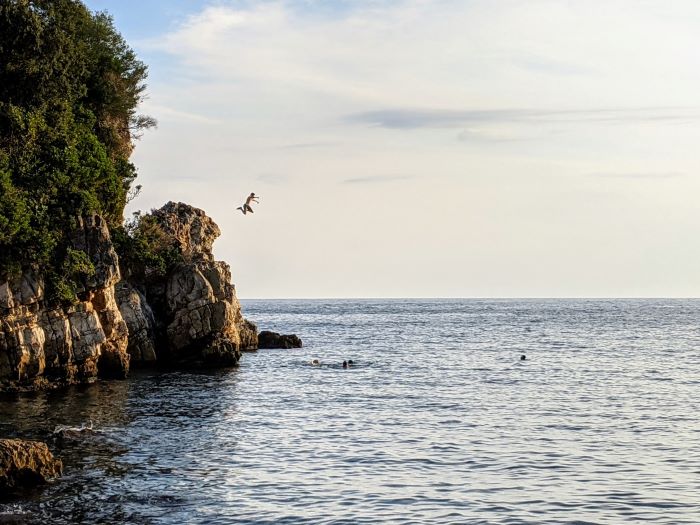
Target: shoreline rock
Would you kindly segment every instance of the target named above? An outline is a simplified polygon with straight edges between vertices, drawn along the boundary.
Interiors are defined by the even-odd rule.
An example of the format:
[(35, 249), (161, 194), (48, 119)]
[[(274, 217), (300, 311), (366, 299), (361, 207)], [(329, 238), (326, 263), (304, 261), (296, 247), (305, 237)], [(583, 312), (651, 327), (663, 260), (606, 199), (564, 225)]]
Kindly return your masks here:
[(45, 443), (15, 439), (0, 439), (0, 491), (31, 488), (45, 483), (61, 475), (63, 467), (61, 460), (54, 457)]
[(160, 366), (188, 368), (202, 366), (236, 366), (242, 352), (258, 349), (257, 327), (243, 317), (231, 278), (230, 265), (213, 259), (212, 245), (221, 232), (217, 224), (201, 210), (183, 203), (170, 202), (151, 213), (164, 234), (180, 252), (182, 261), (163, 275), (151, 275), (140, 280), (127, 269), (121, 269), (106, 221), (97, 214), (80, 219), (72, 240), (74, 249), (85, 252), (96, 270), (81, 283), (76, 304), (68, 307), (51, 307), (45, 300), (43, 278), (29, 267), (21, 276), (0, 282), (0, 392), (41, 390), (95, 381), (99, 378), (125, 379), (130, 367)]
[(302, 348), (302, 341), (296, 334), (281, 334), (269, 331), (261, 331), (258, 335), (258, 347), (261, 349), (283, 349)]
[(117, 255), (112, 244), (106, 222), (97, 214), (79, 220), (77, 229), (72, 238), (73, 247), (86, 253), (94, 264), (95, 272), (84, 281), (78, 291), (79, 302), (67, 307), (55, 307), (48, 305), (45, 299), (43, 278), (33, 268), (27, 268), (22, 275), (0, 283), (0, 391), (35, 390), (95, 381), (97, 377), (124, 378), (128, 374), (129, 360), (127, 349), (128, 328), (116, 304), (114, 288), (120, 277)]
[(243, 350), (256, 343), (250, 326), (243, 317), (231, 278), (230, 267), (226, 262), (214, 260), (212, 249), (214, 242), (220, 235), (220, 228), (204, 211), (183, 203), (168, 202), (165, 206), (150, 213), (163, 233), (179, 250), (182, 260), (164, 275), (127, 283), (127, 291), (122, 291), (120, 307), (125, 314), (130, 333), (138, 334), (129, 345), (129, 352), (135, 364), (144, 364), (153, 359), (167, 366), (236, 366)]

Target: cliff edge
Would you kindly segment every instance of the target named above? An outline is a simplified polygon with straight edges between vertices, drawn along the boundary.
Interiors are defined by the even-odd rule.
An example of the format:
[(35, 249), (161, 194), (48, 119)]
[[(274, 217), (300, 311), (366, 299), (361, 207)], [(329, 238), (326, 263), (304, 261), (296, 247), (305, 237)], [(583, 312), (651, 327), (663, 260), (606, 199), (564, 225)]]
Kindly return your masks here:
[(187, 367), (236, 365), (243, 350), (257, 348), (257, 331), (254, 325), (244, 319), (231, 280), (230, 268), (226, 263), (214, 260), (211, 249), (220, 232), (218, 226), (201, 210), (182, 203), (170, 202), (150, 215), (179, 255), (178, 262), (157, 275), (134, 272), (121, 266), (106, 223), (98, 214), (82, 218), (71, 241), (74, 248), (87, 254), (96, 270), (80, 284), (77, 303), (67, 306), (50, 305), (45, 299), (43, 278), (30, 268), (18, 276), (0, 283), (0, 390), (32, 390), (94, 381), (98, 377), (125, 378), (131, 366), (163, 365)]
[(118, 258), (111, 241), (107, 224), (98, 214), (81, 219), (71, 239), (72, 248), (85, 252), (93, 263), (95, 270), (79, 287), (77, 301), (69, 306), (56, 306), (48, 303), (45, 296), (44, 278), (31, 268), (26, 270), (20, 275), (0, 283), (0, 390), (28, 390), (94, 381), (97, 377), (124, 378), (128, 372), (129, 360), (127, 351), (128, 329), (115, 300), (115, 285), (120, 279)]
[(180, 258), (165, 274), (150, 274), (132, 275), (118, 286), (119, 307), (133, 337), (129, 338), (128, 351), (134, 365), (144, 365), (154, 360), (170, 366), (231, 366), (237, 363), (243, 350), (257, 348), (257, 331), (254, 325), (244, 319), (236, 296), (229, 265), (221, 261), (215, 261), (212, 252), (213, 243), (220, 234), (219, 226), (201, 210), (183, 203), (168, 202), (165, 206), (152, 212), (150, 216), (166, 238), (165, 242), (175, 246)]

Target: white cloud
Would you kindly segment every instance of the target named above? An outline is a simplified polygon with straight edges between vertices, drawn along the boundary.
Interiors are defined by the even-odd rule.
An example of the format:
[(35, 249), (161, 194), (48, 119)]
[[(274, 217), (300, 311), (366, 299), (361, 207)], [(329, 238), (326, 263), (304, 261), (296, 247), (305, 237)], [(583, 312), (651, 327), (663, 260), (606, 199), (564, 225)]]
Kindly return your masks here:
[[(190, 201), (212, 213), (225, 233), (217, 247), (219, 256), (232, 262), (242, 295), (642, 295), (655, 293), (654, 277), (669, 273), (660, 260), (639, 255), (664, 249), (670, 259), (700, 256), (684, 239), (695, 235), (694, 196), (700, 189), (700, 178), (668, 176), (700, 170), (696, 149), (700, 134), (697, 94), (700, 83), (700, 2), (605, 1), (365, 0), (333, 9), (328, 2), (216, 2), (185, 20), (173, 31), (143, 44), (149, 51), (166, 53), (172, 77), (152, 84), (148, 111), (161, 120), (159, 130), (145, 136), (135, 155), (146, 191), (137, 206), (152, 207), (173, 198)], [(253, 218), (230, 214), (232, 205), (261, 184), (267, 194)], [(700, 294), (700, 276), (677, 271), (665, 294)], [(387, 184), (338, 184), (351, 181), (391, 181)], [(301, 255), (278, 261), (279, 253)]]

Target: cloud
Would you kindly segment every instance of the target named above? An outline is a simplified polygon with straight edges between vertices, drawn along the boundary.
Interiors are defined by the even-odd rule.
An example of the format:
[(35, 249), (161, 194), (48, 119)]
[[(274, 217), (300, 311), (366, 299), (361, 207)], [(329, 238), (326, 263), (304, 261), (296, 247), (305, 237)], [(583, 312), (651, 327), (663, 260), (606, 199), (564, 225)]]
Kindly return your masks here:
[(611, 179), (668, 179), (682, 177), (686, 174), (679, 172), (627, 172), (629, 173), (621, 172), (616, 173), (591, 173), (589, 176)]
[(287, 144), (279, 147), (281, 149), (294, 150), (301, 150), (331, 147), (337, 145), (337, 143), (329, 142), (307, 142), (305, 143), (297, 143)]
[(257, 176), (256, 180), (264, 184), (275, 185), (279, 185), (284, 183), (289, 180), (289, 176), (284, 174), (276, 173), (271, 173), (267, 174), (262, 174)]
[[(489, 123), (683, 121), (682, 107), (695, 103), (700, 72), (688, 66), (699, 43), (696, 31), (684, 25), (663, 26), (674, 11), (645, 3), (636, 6), (632, 14), (626, 1), (595, 2), (596, 10), (583, 3), (538, 0), (497, 4), (483, 0), (364, 0), (325, 3), (305, 0), (211, 2), (167, 34), (145, 45), (180, 62), (182, 75), (171, 82), (202, 108), (194, 113), (219, 117), (216, 109), (236, 106), (234, 117), (248, 117), (254, 110), (257, 121), (282, 113), (296, 122), (331, 120), (350, 114), (341, 123), (359, 123), (401, 129), (462, 126)], [(700, 17), (700, 4), (684, 1), (677, 11)], [(426, 108), (426, 101), (438, 101), (445, 109)], [(674, 102), (680, 107), (669, 115), (668, 102)], [(648, 39), (648, 34), (665, 35), (661, 38)]]
[(592, 109), (493, 109), (455, 110), (433, 109), (391, 109), (362, 112), (346, 116), (344, 120), (351, 123), (395, 129), (444, 128), (478, 124), (545, 124), (568, 123), (621, 123), (696, 122), (700, 116), (700, 107), (678, 108), (670, 108), (641, 107), (610, 109), (606, 108)]
[(524, 56), (522, 57), (515, 57), (512, 61), (513, 65), (524, 70), (540, 74), (560, 76), (575, 76), (594, 75), (598, 73), (594, 68), (578, 66), (570, 62), (549, 59), (541, 56)]
[(411, 179), (413, 177), (406, 175), (379, 175), (375, 176), (372, 176), (349, 178), (342, 181), (342, 183), (347, 184), (371, 184), (389, 182), (394, 182)]
[[(246, 294), (393, 294), (407, 283), (420, 282), (426, 294), (525, 293), (572, 293), (555, 283), (573, 282), (580, 289), (620, 291), (619, 282), (646, 283), (652, 274), (667, 279), (669, 261), (688, 261), (688, 272), (678, 272), (678, 282), (699, 284), (696, 249), (688, 241), (695, 229), (698, 160), (700, 68), (694, 67), (700, 47), (700, 2), (679, 0), (669, 3), (627, 0), (501, 0), (201, 0), (200, 11), (138, 49), (151, 57), (150, 99), (179, 113), (145, 109), (165, 123), (157, 133), (146, 135), (136, 154), (145, 186), (164, 188), (150, 201), (144, 192), (142, 207), (160, 206), (166, 195), (223, 213), (231, 209), (231, 197), (254, 189), (289, 206), (269, 207), (243, 228), (231, 222), (235, 234), (218, 242), (219, 258), (235, 260)], [(382, 216), (358, 215), (353, 193), (368, 193), (381, 204)], [(427, 199), (440, 200), (441, 213), (413, 214), (411, 204), (419, 206)], [(279, 260), (275, 253), (309, 253), (298, 265)], [(346, 269), (357, 280), (339, 289), (337, 273)], [(390, 274), (399, 288), (393, 289), (373, 278)], [(639, 252), (664, 254), (639, 261)], [(174, 180), (192, 175), (206, 182)], [(276, 238), (275, 243), (258, 243), (260, 238)], [(294, 206), (301, 199), (314, 206)], [(310, 270), (308, 260), (322, 263)]]
[(212, 124), (217, 124), (221, 122), (216, 119), (182, 110), (145, 102), (142, 109), (147, 113), (151, 114), (159, 120), (168, 121), (189, 123)]

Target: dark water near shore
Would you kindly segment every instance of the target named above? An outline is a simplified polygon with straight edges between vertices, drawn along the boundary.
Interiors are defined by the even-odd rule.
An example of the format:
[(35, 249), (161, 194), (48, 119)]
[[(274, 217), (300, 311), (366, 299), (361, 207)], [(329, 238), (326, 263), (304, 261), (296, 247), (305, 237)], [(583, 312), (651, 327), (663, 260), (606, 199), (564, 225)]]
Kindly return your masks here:
[[(79, 441), (54, 446), (66, 465), (64, 478), (20, 503), (0, 503), (0, 523), (339, 523), (506, 523), (700, 523), (700, 300), (372, 301), (246, 301), (245, 312), (263, 328), (301, 334), (306, 346), (298, 350), (267, 350), (245, 355), (239, 369), (206, 373), (141, 372), (124, 382), (107, 382), (67, 391), (0, 399), (0, 435), (46, 439), (56, 425), (79, 425), (91, 419), (98, 431)], [(357, 367), (344, 371), (338, 364), (351, 357)], [(324, 366), (310, 367), (311, 358), (319, 358)]]

